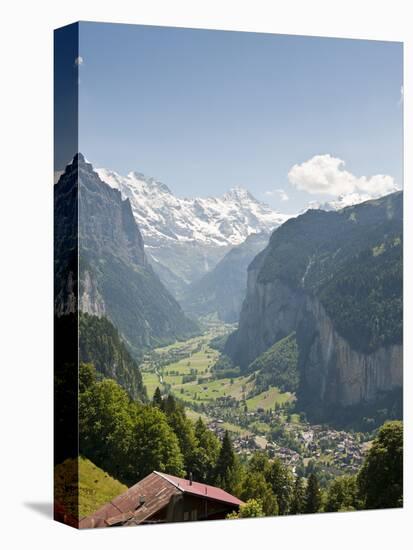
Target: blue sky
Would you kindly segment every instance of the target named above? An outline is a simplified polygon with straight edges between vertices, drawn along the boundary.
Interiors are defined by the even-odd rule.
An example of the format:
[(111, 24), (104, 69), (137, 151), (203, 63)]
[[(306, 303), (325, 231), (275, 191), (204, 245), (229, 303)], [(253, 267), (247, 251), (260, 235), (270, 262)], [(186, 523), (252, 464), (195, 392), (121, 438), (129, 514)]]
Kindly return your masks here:
[(318, 38), (280, 35), (93, 23), (81, 23), (78, 66), (80, 86), (79, 148), (96, 167), (105, 167), (125, 175), (135, 169), (163, 181), (179, 196), (217, 195), (236, 185), (245, 186), (258, 198), (285, 212), (295, 212), (312, 200), (330, 200), (341, 194), (356, 192), (377, 195), (402, 186), (402, 43)]

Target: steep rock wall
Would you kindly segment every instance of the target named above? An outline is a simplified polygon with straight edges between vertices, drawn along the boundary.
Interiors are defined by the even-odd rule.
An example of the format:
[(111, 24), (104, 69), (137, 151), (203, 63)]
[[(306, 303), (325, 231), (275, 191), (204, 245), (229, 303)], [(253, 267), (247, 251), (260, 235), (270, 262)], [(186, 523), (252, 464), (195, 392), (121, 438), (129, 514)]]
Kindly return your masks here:
[(403, 345), (394, 345), (380, 348), (369, 354), (362, 353), (353, 349), (347, 341), (337, 333), (331, 320), (326, 313), (320, 301), (315, 298), (307, 297), (302, 312), (301, 320), (297, 328), (297, 340), (299, 348), (299, 364), (301, 379), (299, 395), (306, 404), (313, 408), (318, 408), (321, 402), (324, 408), (353, 406), (361, 403), (374, 401), (381, 393), (391, 391), (402, 386), (403, 380)]

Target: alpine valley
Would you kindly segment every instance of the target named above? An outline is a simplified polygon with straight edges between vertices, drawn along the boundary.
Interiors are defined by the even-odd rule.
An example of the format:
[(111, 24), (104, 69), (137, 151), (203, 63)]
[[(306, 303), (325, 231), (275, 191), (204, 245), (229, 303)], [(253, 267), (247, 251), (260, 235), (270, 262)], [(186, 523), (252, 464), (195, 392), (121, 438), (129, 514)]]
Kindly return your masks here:
[[(218, 486), (244, 500), (246, 515), (267, 515), (401, 506), (400, 465), (403, 369), (403, 266), (403, 192), (339, 208), (346, 200), (317, 206), (293, 217), (275, 211), (239, 186), (218, 197), (179, 198), (164, 184), (135, 171), (125, 176), (91, 165), (79, 152), (55, 183), (55, 305), (57, 340), (62, 345), (69, 330), (78, 333), (78, 349), (69, 351), (56, 378), (72, 376), (79, 352), (79, 435), (80, 464), (87, 487), (76, 506), (85, 513), (94, 512), (99, 505), (155, 471), (177, 476), (193, 476), (194, 480)], [(377, 488), (375, 464), (376, 450), (386, 472), (396, 470), (393, 494), (385, 483)], [(104, 480), (107, 497), (93, 487), (93, 478)], [(56, 423), (57, 431), (66, 432), (68, 426)], [(62, 400), (70, 398), (60, 382)]]

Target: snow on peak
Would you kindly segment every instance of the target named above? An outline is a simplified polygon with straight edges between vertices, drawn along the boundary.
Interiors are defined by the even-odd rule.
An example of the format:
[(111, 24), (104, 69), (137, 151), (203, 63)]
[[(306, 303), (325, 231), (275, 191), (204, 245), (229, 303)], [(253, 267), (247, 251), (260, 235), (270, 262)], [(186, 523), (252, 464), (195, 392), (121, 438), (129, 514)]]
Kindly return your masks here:
[(256, 200), (247, 189), (239, 186), (237, 186), (232, 188), (222, 196), (225, 201), (240, 201), (238, 202), (247, 201), (252, 201), (257, 202)]
[(250, 234), (262, 232), (268, 233), (286, 221), (290, 216), (276, 212), (267, 205), (256, 200), (246, 188), (234, 187), (220, 197), (179, 198), (173, 195), (169, 188), (164, 184), (139, 172), (131, 172), (126, 176), (122, 176), (115, 172), (99, 167), (96, 171), (104, 182), (120, 191), (123, 197), (129, 199), (136, 220), (143, 234), (146, 245), (157, 246), (168, 243), (200, 243), (213, 246), (224, 246), (241, 244)]
[(310, 209), (329, 211), (335, 211), (340, 210), (343, 208), (361, 203), (371, 199), (371, 194), (354, 192), (355, 193), (351, 193), (343, 195), (339, 195), (336, 199), (329, 201), (322, 202), (318, 201), (310, 201), (305, 209), (301, 210), (301, 214)]

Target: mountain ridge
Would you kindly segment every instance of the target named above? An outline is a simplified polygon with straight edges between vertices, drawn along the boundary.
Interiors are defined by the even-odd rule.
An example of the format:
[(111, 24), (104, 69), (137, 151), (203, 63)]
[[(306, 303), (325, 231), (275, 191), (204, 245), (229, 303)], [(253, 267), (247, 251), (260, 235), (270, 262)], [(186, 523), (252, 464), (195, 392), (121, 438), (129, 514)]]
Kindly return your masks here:
[[(55, 187), (55, 198), (58, 209), (63, 207), (71, 212), (70, 219), (78, 213), (79, 285), (79, 311), (100, 317), (107, 317), (121, 334), (135, 358), (139, 358), (146, 348), (173, 342), (196, 333), (198, 329), (195, 323), (186, 317), (178, 303), (163, 285), (147, 260), (142, 236), (134, 218), (129, 200), (123, 200), (121, 193), (102, 182), (90, 163), (79, 153), (67, 167)], [(67, 197), (72, 197), (72, 204), (67, 203)], [(72, 194), (68, 193), (68, 189), (73, 189)]]
[(219, 197), (177, 198), (166, 185), (153, 178), (149, 178), (138, 172), (130, 172), (126, 177), (100, 167), (97, 172), (102, 180), (110, 186), (120, 191), (123, 197), (130, 200), (134, 216), (142, 232), (149, 261), (165, 285), (173, 291), (176, 298), (182, 297), (189, 285), (214, 268), (217, 264), (232, 247), (241, 244), (249, 235), (264, 232), (269, 233), (291, 216), (279, 213), (256, 199), (246, 188), (234, 187)]
[(249, 266), (247, 291), (240, 317), (239, 328), (228, 339), (225, 350), (235, 363), (245, 369), (257, 357), (283, 338), (296, 331), (299, 356), (300, 385), (298, 394), (301, 402), (308, 410), (317, 411), (317, 420), (321, 420), (334, 401), (335, 408), (359, 405), (362, 401), (373, 402), (382, 392), (391, 391), (400, 387), (402, 378), (402, 196), (402, 192), (395, 193), (335, 212), (312, 210), (287, 222), (272, 234), (268, 247), (257, 256)]

